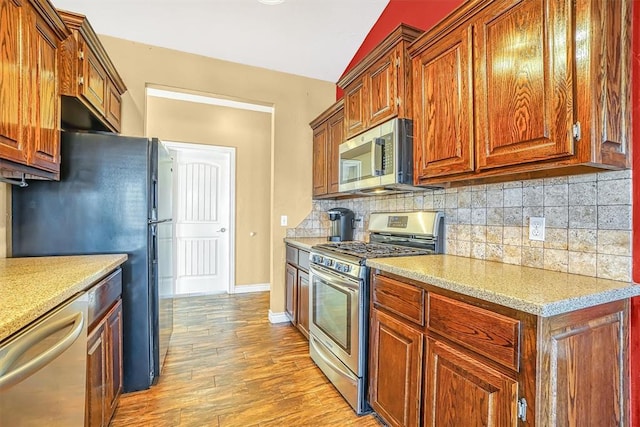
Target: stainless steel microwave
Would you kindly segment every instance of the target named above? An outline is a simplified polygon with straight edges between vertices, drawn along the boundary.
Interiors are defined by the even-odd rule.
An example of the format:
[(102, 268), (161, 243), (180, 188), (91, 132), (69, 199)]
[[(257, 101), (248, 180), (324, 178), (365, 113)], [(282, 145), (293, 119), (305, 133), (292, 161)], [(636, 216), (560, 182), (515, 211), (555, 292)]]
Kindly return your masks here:
[(412, 121), (408, 119), (400, 119), (396, 118), (379, 125), (339, 145), (339, 167), (340, 175), (339, 192), (355, 192), (379, 194), (398, 190), (402, 191), (423, 190), (413, 187), (413, 144)]

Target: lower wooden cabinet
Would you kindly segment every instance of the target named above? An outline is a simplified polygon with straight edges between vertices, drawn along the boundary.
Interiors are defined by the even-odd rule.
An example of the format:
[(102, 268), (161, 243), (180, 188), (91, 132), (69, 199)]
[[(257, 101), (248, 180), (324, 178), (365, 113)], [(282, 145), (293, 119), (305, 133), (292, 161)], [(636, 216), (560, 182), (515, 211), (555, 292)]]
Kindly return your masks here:
[(418, 426), (420, 422), (420, 406), (423, 348), (423, 336), (422, 332), (407, 322), (399, 321), (379, 310), (374, 308), (371, 313), (370, 334), (369, 373), (370, 377), (369, 388), (369, 402), (373, 409), (391, 426)]
[(441, 341), (429, 338), (427, 342), (427, 348), (425, 362), (424, 425), (431, 426), (517, 426), (517, 406), (518, 384), (516, 380), (488, 366), (483, 362), (473, 357), (473, 353), (461, 351)]
[(285, 294), (285, 311), (290, 320), (294, 325), (297, 324), (297, 268), (290, 264), (286, 264)]
[(309, 274), (299, 269), (298, 274), (298, 328), (308, 339), (309, 335), (309, 324), (310, 320), (309, 315), (310, 315), (309, 306)]
[(87, 363), (87, 394), (85, 422), (85, 426), (108, 426), (115, 411), (122, 389), (122, 303), (119, 299), (114, 306), (94, 328), (89, 334), (87, 349), (88, 356)]
[(287, 262), (286, 266), (285, 287), (285, 313), (293, 325), (297, 326), (304, 336), (308, 338), (309, 334), (309, 277), (308, 273), (309, 263), (309, 252), (298, 248), (292, 245), (286, 245), (286, 258)]
[[(628, 360), (629, 300), (621, 300), (550, 317), (541, 317), (452, 292), (435, 286), (376, 270), (372, 275), (369, 363), (369, 403), (387, 425), (394, 426), (519, 426), (616, 426), (629, 424), (629, 373)], [(425, 322), (416, 313), (417, 308), (423, 309)]]

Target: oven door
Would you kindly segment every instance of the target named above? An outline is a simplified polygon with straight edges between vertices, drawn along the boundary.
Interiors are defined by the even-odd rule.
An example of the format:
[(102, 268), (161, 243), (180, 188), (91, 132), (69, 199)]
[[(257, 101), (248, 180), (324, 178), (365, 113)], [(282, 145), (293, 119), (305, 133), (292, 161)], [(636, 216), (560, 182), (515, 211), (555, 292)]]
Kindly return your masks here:
[(358, 376), (363, 375), (360, 371), (359, 356), (360, 345), (359, 341), (360, 289), (362, 284), (359, 280), (340, 275), (318, 265), (310, 265), (310, 333), (323, 343), (327, 348)]

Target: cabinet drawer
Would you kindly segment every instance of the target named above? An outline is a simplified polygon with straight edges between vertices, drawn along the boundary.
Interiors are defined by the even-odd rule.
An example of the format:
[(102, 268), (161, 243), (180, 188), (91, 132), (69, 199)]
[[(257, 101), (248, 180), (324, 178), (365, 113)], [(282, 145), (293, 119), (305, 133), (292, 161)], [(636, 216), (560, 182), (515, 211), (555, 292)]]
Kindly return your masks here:
[(308, 271), (309, 267), (309, 252), (302, 250), (298, 250), (298, 259), (297, 263), (299, 267)]
[(429, 310), (428, 329), (454, 341), (459, 344), (487, 357), (515, 371), (519, 371), (519, 347), (520, 321), (496, 313), (445, 297), (430, 293), (428, 297)]
[(286, 247), (286, 262), (290, 263), (291, 264), (297, 265), (298, 261), (298, 249), (292, 246), (288, 245)]
[(419, 325), (424, 326), (425, 300), (425, 291), (418, 287), (402, 283), (393, 279), (382, 276), (374, 275), (372, 296), (374, 305), (379, 308), (382, 308), (392, 313), (409, 320)]
[(116, 271), (88, 290), (89, 303), (88, 312), (88, 324), (90, 330), (102, 317), (107, 311), (122, 294), (122, 271), (119, 267)]

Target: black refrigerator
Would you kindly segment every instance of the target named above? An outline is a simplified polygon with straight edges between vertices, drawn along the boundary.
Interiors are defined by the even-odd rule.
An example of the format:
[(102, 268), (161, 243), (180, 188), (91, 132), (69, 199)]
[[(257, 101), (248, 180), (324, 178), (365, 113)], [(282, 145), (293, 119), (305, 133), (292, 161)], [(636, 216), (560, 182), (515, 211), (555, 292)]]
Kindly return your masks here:
[(172, 160), (164, 146), (156, 139), (125, 137), (107, 133), (61, 132), (61, 181), (30, 181), (27, 188), (12, 188), (12, 257), (110, 253), (127, 253), (129, 258), (123, 266), (123, 387), (125, 393), (149, 388), (158, 379), (173, 328), (173, 303), (174, 287), (172, 261), (173, 234), (172, 221)]

